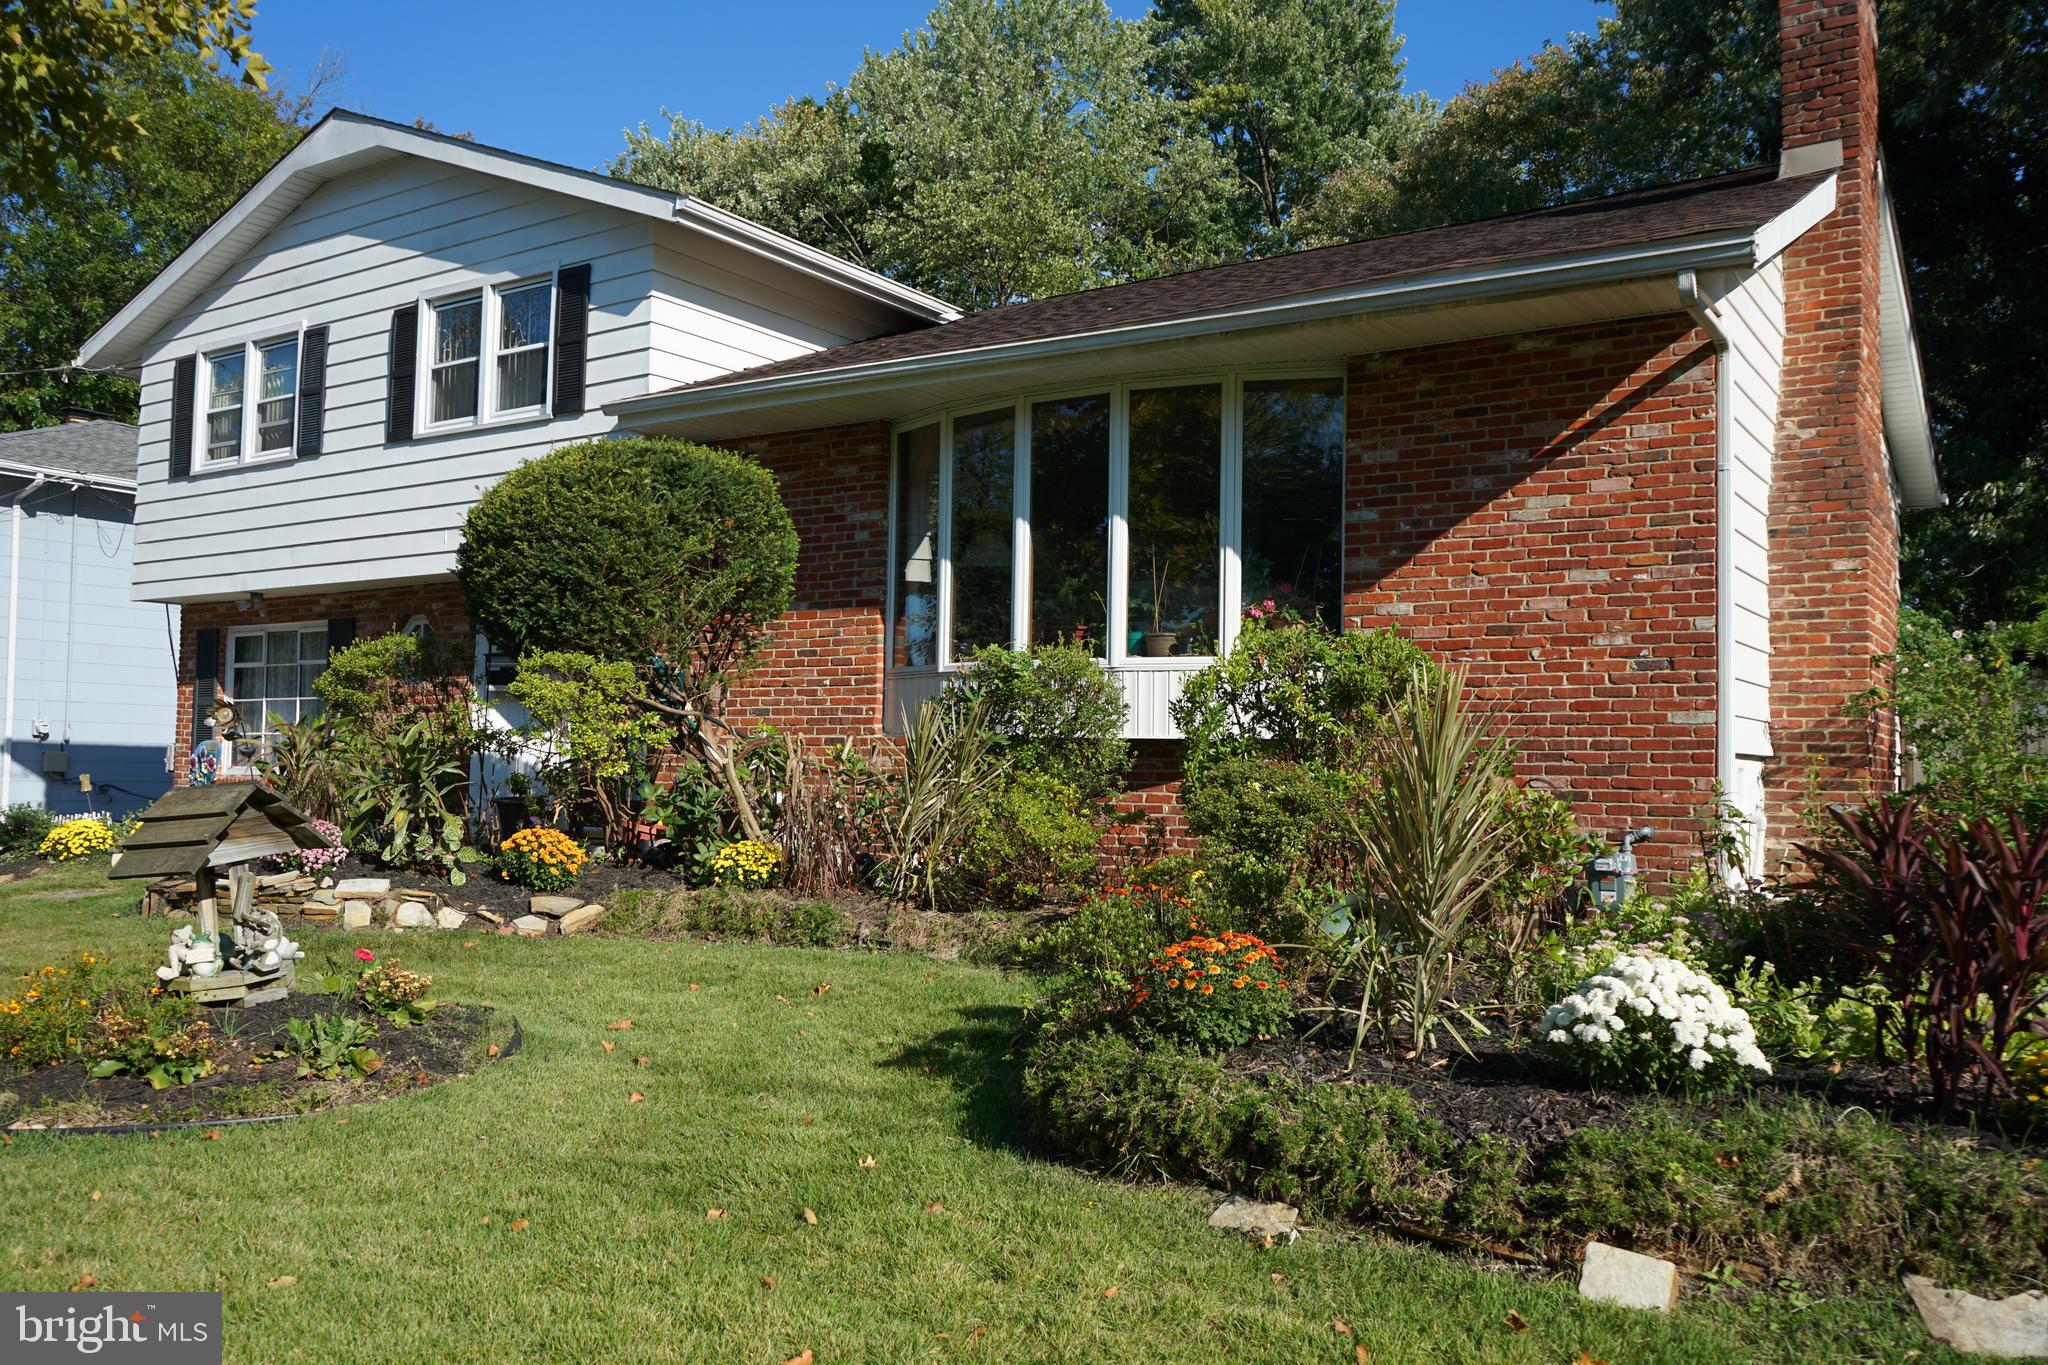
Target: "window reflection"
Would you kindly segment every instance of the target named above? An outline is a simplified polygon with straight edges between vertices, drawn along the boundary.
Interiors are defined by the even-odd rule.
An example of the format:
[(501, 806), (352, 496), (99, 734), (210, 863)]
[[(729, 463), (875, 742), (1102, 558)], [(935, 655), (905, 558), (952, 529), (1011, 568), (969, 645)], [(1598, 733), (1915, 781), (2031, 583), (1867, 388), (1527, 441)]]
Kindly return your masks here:
[(903, 434), (897, 441), (898, 456), (895, 563), (895, 619), (892, 625), (891, 661), (894, 667), (921, 667), (936, 664), (938, 608), (939, 427), (933, 425)]
[(1011, 643), (1015, 441), (1015, 408), (1007, 408), (954, 420), (953, 433), (951, 552), (952, 576), (951, 655), (963, 661), (985, 645)]
[(1210, 386), (1133, 390), (1130, 396), (1126, 649), (1133, 658), (1214, 653), (1219, 609), (1221, 389)]
[(1344, 420), (1342, 382), (1330, 379), (1247, 382), (1244, 387), (1243, 494), (1241, 609), (1263, 611), (1267, 602), (1335, 629), (1341, 625)]
[(1107, 614), (1110, 399), (1105, 395), (1034, 403), (1031, 415), (1031, 637), (1034, 644), (1062, 642), (1079, 645), (1099, 657), (1104, 654)]

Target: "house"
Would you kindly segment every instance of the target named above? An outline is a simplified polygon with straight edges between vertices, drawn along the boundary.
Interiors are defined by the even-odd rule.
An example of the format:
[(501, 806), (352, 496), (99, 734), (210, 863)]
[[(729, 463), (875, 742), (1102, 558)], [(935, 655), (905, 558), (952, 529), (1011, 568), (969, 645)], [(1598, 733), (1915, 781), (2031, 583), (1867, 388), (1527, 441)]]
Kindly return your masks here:
[(1893, 783), (1893, 740), (1883, 723), (1843, 715), (1895, 638), (1899, 510), (1941, 498), (1899, 247), (1877, 142), (1876, 31), (1870, 0), (1781, 0), (1784, 152), (1779, 165), (1499, 219), (1332, 247), (960, 315), (941, 302), (692, 200), (349, 114), (332, 115), (84, 347), (82, 363), (141, 366), (144, 400), (135, 595), (185, 607), (179, 748), (189, 748), (216, 693), (289, 719), (333, 642), (396, 625), (468, 630), (452, 571), (462, 515), (492, 478), (550, 446), (615, 432), (669, 433), (751, 452), (776, 472), (803, 541), (794, 608), (740, 702), (751, 715), (817, 738), (882, 733), (979, 645), (1067, 639), (1089, 646), (1125, 688), (1140, 759), (1132, 801), (1171, 820), (1179, 752), (1169, 705), (1184, 678), (1233, 640), (1244, 607), (1274, 599), (1351, 629), (1393, 624), (1471, 670), (1512, 717), (1527, 774), (1574, 799), (1591, 830), (1695, 828), (1718, 783), (1760, 839), (1783, 840), (1810, 794), (1850, 796)]
[(87, 419), (0, 435), (0, 494), (7, 516), (4, 693), (5, 730), (0, 732), (0, 808), (26, 802), (59, 814), (125, 812), (146, 805), (170, 787), (177, 607), (131, 599), (129, 586), (134, 545), (137, 430), (119, 421)]

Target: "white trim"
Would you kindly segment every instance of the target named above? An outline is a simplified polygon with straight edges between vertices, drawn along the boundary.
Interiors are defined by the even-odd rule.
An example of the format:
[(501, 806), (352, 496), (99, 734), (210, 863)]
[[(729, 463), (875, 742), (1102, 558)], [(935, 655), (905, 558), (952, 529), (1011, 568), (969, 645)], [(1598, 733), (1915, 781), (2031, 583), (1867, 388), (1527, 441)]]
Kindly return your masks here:
[[(232, 689), (235, 666), (234, 643), (239, 637), (262, 636), (276, 632), (294, 631), (302, 636), (310, 632), (326, 633), (329, 624), (323, 620), (254, 623), (229, 627), (224, 633), (216, 683), (217, 697), (226, 699), (242, 710), (243, 699)], [(267, 714), (253, 717), (243, 709), (242, 718), (246, 734), (266, 733)], [(302, 694), (294, 694), (294, 700), (303, 701), (308, 698)], [(260, 663), (243, 667), (267, 668), (267, 664)], [(294, 667), (302, 666), (305, 660), (295, 660)], [(228, 770), (224, 761), (222, 771)]]
[(1898, 236), (1896, 214), (1880, 161), (1877, 178), (1880, 225), (1880, 358), (1885, 436), (1894, 474), (1908, 507), (1927, 508), (1947, 505), (1947, 497), (1942, 487), (1908, 284), (1909, 273)]
[(1756, 265), (1759, 239), (1774, 240), (1773, 227), (1813, 199), (1811, 193), (1791, 210), (1757, 229), (1409, 277), (1155, 321), (961, 349), (912, 358), (859, 362), (796, 374), (749, 379), (744, 376), (616, 400), (602, 406), (605, 413), (643, 418), (657, 414), (666, 421), (752, 410), (773, 399), (799, 395), (808, 400), (877, 393), (926, 382), (937, 373), (1003, 370), (1053, 358), (1138, 344), (1186, 339), (1258, 327), (1290, 325), (1394, 309), (1409, 309), (1658, 276), (1680, 269), (1747, 268)]
[(1752, 265), (1759, 266), (1781, 254), (1795, 240), (1827, 217), (1836, 207), (1838, 189), (1837, 176), (1830, 174), (1792, 206), (1757, 230)]
[[(197, 353), (194, 402), (193, 458), (189, 474), (195, 476), (215, 474), (247, 467), (283, 463), (297, 458), (305, 324), (302, 320), (289, 330), (270, 329)], [(290, 343), (294, 353), (289, 439), (284, 447), (269, 451), (260, 451), (262, 358), (265, 351)], [(212, 373), (216, 361), (239, 352), (244, 365), (239, 408), (240, 427), (234, 456), (214, 458), (210, 438), (210, 416), (231, 409), (212, 407)]]
[(133, 495), (136, 489), (136, 482), (130, 479), (36, 466), (0, 460), (0, 477), (20, 477), (42, 482), (57, 483), (111, 493)]
[(504, 150), (457, 140), (339, 109), (327, 115), (239, 199), (80, 347), (75, 363), (85, 367), (127, 367), (137, 364), (146, 341), (217, 280), (221, 271), (320, 185), (350, 171), (402, 156), (411, 156), (674, 225), (723, 242), (924, 321), (947, 321), (960, 313), (944, 301), (701, 201)]

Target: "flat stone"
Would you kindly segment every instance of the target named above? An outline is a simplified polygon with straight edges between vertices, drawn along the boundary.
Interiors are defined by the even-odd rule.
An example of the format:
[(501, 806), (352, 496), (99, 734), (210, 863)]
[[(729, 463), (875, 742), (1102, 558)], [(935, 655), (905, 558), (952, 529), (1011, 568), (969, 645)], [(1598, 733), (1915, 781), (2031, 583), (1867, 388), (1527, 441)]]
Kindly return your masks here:
[(1902, 1282), (1930, 1335), (1957, 1350), (2004, 1358), (2048, 1358), (2048, 1294), (2034, 1291), (1994, 1300), (1940, 1287), (1926, 1277), (1907, 1275)]
[(341, 915), (344, 928), (350, 930), (370, 928), (374, 919), (374, 909), (369, 902), (361, 900), (347, 900), (342, 907)]
[(478, 917), (487, 923), (496, 926), (504, 925), (504, 918), (490, 909), (479, 908), (475, 912)]
[(606, 909), (602, 906), (593, 904), (579, 907), (562, 916), (558, 922), (561, 934), (566, 935), (576, 933), (593, 926), (602, 920)]
[(444, 906), (435, 913), (435, 921), (441, 929), (451, 931), (461, 929), (468, 917), (462, 912)]
[(271, 889), (296, 885), (300, 875), (292, 871), (261, 875), (257, 879), (256, 885), (260, 889)]
[(1255, 1201), (1239, 1196), (1232, 1196), (1209, 1215), (1208, 1226), (1241, 1232), (1255, 1241), (1289, 1243), (1295, 1240), (1300, 1219), (1300, 1212), (1290, 1205)]
[(515, 918), (509, 927), (522, 936), (533, 937), (542, 936), (547, 932), (549, 921), (541, 916), (529, 914)]
[(562, 895), (541, 894), (530, 897), (529, 908), (531, 913), (557, 919), (580, 906), (584, 903), (577, 897)]
[(434, 924), (434, 917), (423, 904), (408, 901), (399, 905), (393, 915), (393, 922), (401, 928), (417, 928), (428, 927)]
[(306, 898), (307, 903), (331, 906), (337, 904), (341, 898), (338, 891), (331, 889), (318, 889), (311, 892)]
[(334, 889), (343, 896), (380, 896), (389, 892), (391, 888), (390, 878), (345, 878), (337, 883)]
[(1677, 1267), (1673, 1263), (1593, 1241), (1586, 1244), (1579, 1290), (1584, 1298), (1645, 1310), (1669, 1312), (1675, 1304), (1679, 1288)]

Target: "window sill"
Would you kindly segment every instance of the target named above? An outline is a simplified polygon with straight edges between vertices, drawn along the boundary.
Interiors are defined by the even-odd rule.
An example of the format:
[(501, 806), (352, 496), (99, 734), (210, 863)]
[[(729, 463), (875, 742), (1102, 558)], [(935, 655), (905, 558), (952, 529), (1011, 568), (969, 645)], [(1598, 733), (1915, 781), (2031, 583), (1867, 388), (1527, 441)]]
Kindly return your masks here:
[(552, 413), (544, 406), (471, 421), (448, 422), (420, 427), (412, 436), (414, 441), (431, 439), (473, 432), (507, 428), (552, 420)]

